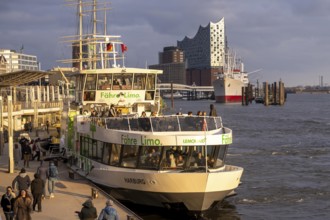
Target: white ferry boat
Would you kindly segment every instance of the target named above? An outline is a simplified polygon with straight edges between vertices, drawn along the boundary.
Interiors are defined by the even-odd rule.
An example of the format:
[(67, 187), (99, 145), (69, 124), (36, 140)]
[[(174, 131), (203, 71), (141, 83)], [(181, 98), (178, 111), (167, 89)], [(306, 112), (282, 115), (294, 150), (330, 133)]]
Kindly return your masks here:
[[(73, 97), (63, 109), (69, 111), (64, 143), (70, 156), (70, 165), (78, 172), (93, 182), (110, 188), (113, 196), (120, 200), (125, 200), (144, 205), (171, 208), (181, 208), (188, 211), (201, 212), (210, 209), (229, 195), (238, 187), (244, 168), (226, 164), (226, 157), (229, 146), (232, 142), (232, 130), (223, 126), (221, 117), (207, 117), (160, 115), (160, 98), (157, 89), (157, 75), (163, 72), (159, 70), (136, 68), (130, 68), (118, 64), (119, 59), (123, 60), (127, 48), (118, 36), (95, 34), (85, 35), (80, 34), (73, 42), (74, 46), (78, 45), (79, 57), (71, 60), (79, 64), (79, 70), (70, 76), (70, 81), (75, 81), (73, 91), (69, 97)], [(84, 14), (83, 6), (88, 4), (78, 1), (79, 15)], [(109, 117), (114, 110), (116, 111), (116, 117)], [(86, 11), (98, 11), (94, 8)], [(142, 117), (143, 112), (147, 115)]]

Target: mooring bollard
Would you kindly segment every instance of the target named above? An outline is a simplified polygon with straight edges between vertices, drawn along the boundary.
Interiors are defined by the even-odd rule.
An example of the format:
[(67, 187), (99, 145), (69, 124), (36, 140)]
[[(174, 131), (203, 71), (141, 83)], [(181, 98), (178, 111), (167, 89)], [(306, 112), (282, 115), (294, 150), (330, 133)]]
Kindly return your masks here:
[(91, 188), (91, 197), (94, 199), (98, 198), (98, 193), (97, 189), (93, 188)]
[(74, 172), (73, 171), (69, 171), (69, 177), (70, 179), (74, 179)]

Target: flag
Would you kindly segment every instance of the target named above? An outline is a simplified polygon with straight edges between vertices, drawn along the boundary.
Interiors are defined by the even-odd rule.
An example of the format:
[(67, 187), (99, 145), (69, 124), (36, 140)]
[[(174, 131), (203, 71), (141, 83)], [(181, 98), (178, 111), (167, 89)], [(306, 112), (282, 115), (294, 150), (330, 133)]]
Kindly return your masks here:
[(113, 44), (111, 43), (107, 43), (106, 48), (107, 51), (112, 51), (113, 49)]
[(121, 44), (121, 50), (123, 54), (125, 51), (127, 51), (127, 46), (125, 44)]

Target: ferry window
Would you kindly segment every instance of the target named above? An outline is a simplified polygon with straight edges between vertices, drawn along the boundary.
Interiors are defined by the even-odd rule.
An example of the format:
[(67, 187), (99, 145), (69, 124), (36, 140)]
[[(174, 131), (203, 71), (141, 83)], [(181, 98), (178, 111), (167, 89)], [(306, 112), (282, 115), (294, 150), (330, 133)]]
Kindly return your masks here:
[(204, 146), (194, 146), (189, 149), (191, 150), (190, 155), (188, 159), (188, 163), (187, 166), (190, 167), (202, 167), (206, 165), (206, 162), (207, 158), (205, 156), (205, 150)]
[(220, 117), (216, 117), (215, 120), (216, 126), (217, 128), (221, 128), (222, 124), (221, 118)]
[(100, 74), (98, 77), (98, 90), (109, 90), (111, 89), (112, 79), (112, 74)]
[(80, 152), (82, 156), (86, 156), (87, 158), (88, 154), (88, 145), (89, 145), (88, 141), (89, 139), (85, 137), (81, 137), (81, 146), (80, 150), (81, 150)]
[(129, 167), (134, 168), (136, 167), (138, 151), (139, 147), (134, 145), (124, 145), (123, 148), (121, 164), (121, 166), (125, 167)]
[(118, 166), (119, 164), (119, 157), (121, 149), (121, 145), (119, 144), (112, 144), (111, 149), (110, 165)]
[(133, 75), (131, 74), (114, 74), (113, 79), (113, 90), (130, 90), (132, 87), (132, 83)]
[(186, 165), (189, 153), (189, 147), (187, 146), (168, 146), (164, 147), (164, 150), (161, 163), (161, 169), (183, 169)]
[(161, 151), (161, 147), (159, 146), (143, 146), (139, 157), (139, 162), (138, 164), (139, 168), (148, 169), (158, 169), (160, 159)]
[(154, 90), (155, 88), (155, 75), (150, 75), (152, 74), (148, 75), (147, 80), (147, 88), (145, 89), (150, 90)]
[(225, 156), (227, 151), (228, 145), (218, 145), (216, 146), (208, 146), (207, 149), (207, 163), (208, 167), (213, 168), (218, 168), (224, 166)]
[(96, 149), (96, 153), (94, 154), (93, 152), (93, 158), (94, 156), (96, 161), (100, 161), (100, 162), (102, 161), (102, 157), (103, 145), (105, 145), (105, 143), (100, 141), (96, 141), (96, 145), (93, 147)]
[(145, 93), (145, 100), (153, 100), (154, 98), (154, 91), (149, 91)]
[(95, 158), (97, 154), (96, 152), (97, 148), (97, 141), (92, 139), (89, 139), (89, 151), (88, 156), (91, 158)]
[(85, 86), (85, 90), (95, 90), (96, 88), (97, 75), (95, 74), (91, 74), (87, 75)]
[(134, 77), (133, 89), (136, 90), (144, 90), (145, 88), (146, 79), (146, 75), (144, 74), (135, 74)]
[(222, 145), (222, 147), (221, 145), (217, 154), (217, 157), (214, 157), (218, 159), (215, 162), (214, 168), (215, 167), (220, 167), (224, 166), (225, 158), (227, 152), (228, 146), (229, 145)]
[(213, 117), (205, 117), (205, 119), (207, 126), (207, 130), (212, 130), (216, 129), (216, 126), (215, 121)]
[(111, 145), (108, 143), (104, 143), (103, 148), (102, 159), (102, 163), (107, 164), (109, 164), (110, 160), (109, 162), (111, 150)]
[(84, 101), (95, 101), (95, 92), (93, 91), (85, 91), (84, 94)]

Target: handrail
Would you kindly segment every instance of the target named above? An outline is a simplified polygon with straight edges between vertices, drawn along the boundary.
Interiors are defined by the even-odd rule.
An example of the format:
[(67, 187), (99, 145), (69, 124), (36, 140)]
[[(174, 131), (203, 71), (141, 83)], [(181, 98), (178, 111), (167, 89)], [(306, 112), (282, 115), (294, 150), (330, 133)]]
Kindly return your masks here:
[(135, 117), (131, 116), (117, 117), (96, 117), (82, 116), (85, 122), (89, 121), (95, 125), (104, 127), (107, 129), (121, 130), (134, 131), (159, 132), (182, 131), (208, 131), (223, 128), (222, 121), (221, 117), (205, 116), (188, 116), (173, 115), (169, 116), (145, 117)]

